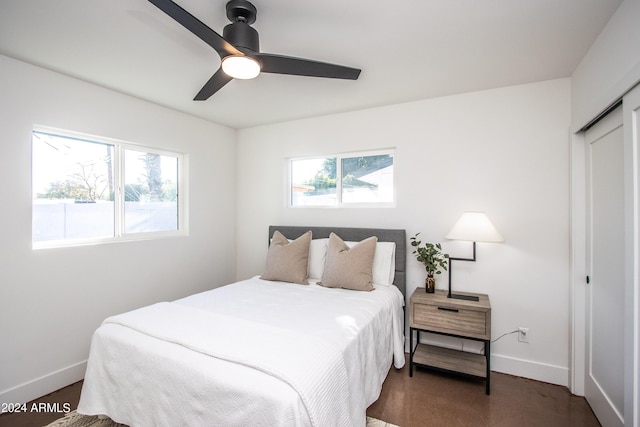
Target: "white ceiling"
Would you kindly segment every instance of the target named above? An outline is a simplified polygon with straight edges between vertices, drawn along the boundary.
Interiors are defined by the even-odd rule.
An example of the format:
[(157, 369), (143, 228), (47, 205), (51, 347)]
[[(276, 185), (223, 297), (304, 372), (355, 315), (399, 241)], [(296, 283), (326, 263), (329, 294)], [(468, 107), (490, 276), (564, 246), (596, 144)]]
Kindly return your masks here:
[[(254, 25), (260, 35), (261, 51), (291, 56), (296, 56), (360, 68), (362, 72), (357, 81), (265, 74), (251, 81), (232, 81), (207, 101), (192, 101), (194, 96), (219, 66), (220, 59), (214, 50), (147, 1), (143, 0), (0, 0), (0, 53), (108, 88), (235, 128), (239, 128), (467, 92), (558, 78), (569, 77), (622, 0), (325, 0), (321, 1), (253, 0), (259, 14)], [(178, 4), (219, 33), (228, 22), (225, 13), (226, 0), (176, 0)]]

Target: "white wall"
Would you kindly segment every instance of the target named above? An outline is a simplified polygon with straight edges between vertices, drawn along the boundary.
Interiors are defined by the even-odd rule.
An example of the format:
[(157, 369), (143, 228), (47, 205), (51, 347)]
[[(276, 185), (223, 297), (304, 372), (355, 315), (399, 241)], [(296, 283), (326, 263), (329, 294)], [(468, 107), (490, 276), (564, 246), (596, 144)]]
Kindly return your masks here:
[[(2, 208), (0, 212), (0, 328), (0, 402), (27, 401), (83, 378), (92, 333), (107, 316), (155, 302), (174, 299), (232, 281), (235, 276), (235, 186), (227, 184), (235, 175), (235, 131), (230, 129), (11, 59), (0, 55), (0, 175)], [(190, 190), (190, 237), (33, 251), (31, 247), (31, 131), (34, 124), (48, 126), (123, 140), (188, 153)]]
[[(505, 239), (503, 244), (478, 244), (478, 263), (454, 263), (454, 289), (489, 293), (492, 306), (492, 334), (494, 338), (522, 326), (530, 328), (530, 344), (518, 343), (515, 334), (503, 338), (492, 346), (492, 366), (494, 370), (563, 385), (568, 384), (569, 230), (569, 160), (570, 80), (563, 79), (270, 125), (238, 131), (238, 217), (237, 274), (239, 279), (261, 273), (266, 253), (267, 226), (271, 224), (302, 225), (327, 225), (404, 228), (410, 237), (419, 230), (427, 241), (440, 242), (452, 256), (470, 256), (470, 246), (446, 241), (443, 237), (464, 210), (485, 210)], [(292, 209), (286, 207), (286, 179), (285, 158), (395, 147), (397, 207), (382, 209)], [(424, 284), (425, 272), (411, 256), (408, 260), (408, 293)], [(438, 288), (447, 287), (446, 274), (438, 278)]]
[(605, 108), (618, 99), (640, 81), (640, 0), (624, 0), (612, 17), (572, 75), (572, 129), (576, 132), (600, 114)]

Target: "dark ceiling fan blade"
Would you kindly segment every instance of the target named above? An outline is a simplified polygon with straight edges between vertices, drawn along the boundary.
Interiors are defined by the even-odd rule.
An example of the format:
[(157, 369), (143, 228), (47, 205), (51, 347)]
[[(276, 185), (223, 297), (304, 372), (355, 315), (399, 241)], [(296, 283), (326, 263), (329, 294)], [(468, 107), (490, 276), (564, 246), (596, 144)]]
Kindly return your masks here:
[(206, 100), (220, 89), (230, 81), (234, 78), (229, 76), (220, 68), (209, 80), (202, 88), (195, 97), (194, 101)]
[(252, 52), (247, 55), (257, 58), (261, 63), (261, 72), (283, 74), (317, 77), (357, 80), (361, 71), (362, 70), (354, 68), (311, 60), (300, 58), (264, 53)]
[(153, 4), (194, 34), (216, 50), (221, 58), (230, 55), (242, 55), (242, 52), (239, 51), (221, 36), (180, 6), (170, 0), (148, 0)]

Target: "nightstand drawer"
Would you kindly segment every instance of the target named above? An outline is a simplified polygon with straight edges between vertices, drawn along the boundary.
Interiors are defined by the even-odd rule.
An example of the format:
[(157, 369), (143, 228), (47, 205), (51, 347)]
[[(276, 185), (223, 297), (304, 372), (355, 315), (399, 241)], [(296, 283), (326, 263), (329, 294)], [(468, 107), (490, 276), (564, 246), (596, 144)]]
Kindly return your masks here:
[(461, 308), (454, 308), (446, 306), (442, 306), (422, 304), (415, 304), (413, 308), (413, 322), (412, 327), (436, 331), (458, 335), (465, 335), (481, 337), (487, 335), (486, 320), (486, 313), (482, 311), (472, 310)]

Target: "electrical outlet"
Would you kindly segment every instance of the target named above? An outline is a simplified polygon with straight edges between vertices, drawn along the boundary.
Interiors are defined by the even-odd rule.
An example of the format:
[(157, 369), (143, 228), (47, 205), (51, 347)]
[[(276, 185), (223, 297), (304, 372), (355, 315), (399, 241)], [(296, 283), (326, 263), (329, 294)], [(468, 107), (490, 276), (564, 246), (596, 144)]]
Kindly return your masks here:
[(528, 343), (529, 341), (529, 329), (524, 327), (519, 327), (518, 330), (518, 340), (519, 342)]

